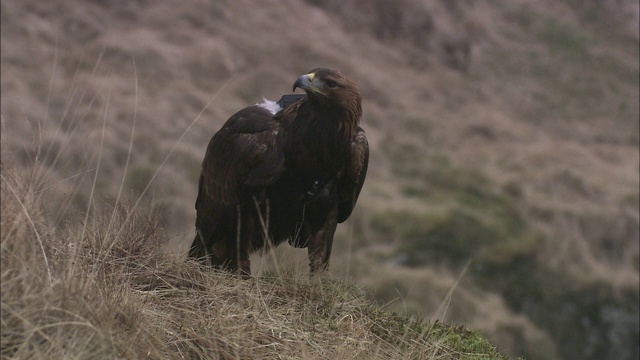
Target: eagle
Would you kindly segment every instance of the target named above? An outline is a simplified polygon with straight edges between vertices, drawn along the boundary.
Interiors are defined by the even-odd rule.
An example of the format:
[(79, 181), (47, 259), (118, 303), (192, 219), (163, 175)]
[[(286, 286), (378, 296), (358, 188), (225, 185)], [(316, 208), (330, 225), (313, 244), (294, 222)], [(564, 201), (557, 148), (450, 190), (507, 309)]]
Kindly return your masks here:
[(369, 148), (365, 132), (360, 126), (362, 111), (360, 90), (354, 81), (344, 73), (326, 68), (317, 68), (296, 79), (292, 90), (301, 89), (307, 94), (290, 103), (269, 101), (244, 108), (231, 116), (209, 142), (202, 165), (196, 202), (196, 234), (188, 255), (209, 265), (248, 277), (251, 273), (249, 254), (288, 241), (293, 247), (308, 248), (310, 273), (314, 274), (328, 268), (336, 225), (348, 219), (353, 210), (365, 180), (369, 156)]

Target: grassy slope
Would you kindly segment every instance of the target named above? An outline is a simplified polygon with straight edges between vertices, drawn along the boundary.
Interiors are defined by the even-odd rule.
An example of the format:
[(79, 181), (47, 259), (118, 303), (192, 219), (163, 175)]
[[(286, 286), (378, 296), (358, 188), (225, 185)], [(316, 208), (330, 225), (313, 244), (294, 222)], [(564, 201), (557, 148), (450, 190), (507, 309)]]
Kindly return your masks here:
[[(103, 208), (121, 196), (136, 199), (144, 192), (141, 205), (164, 203), (160, 214), (171, 242), (166, 251), (182, 251), (192, 237), (196, 181), (203, 150), (211, 135), (232, 112), (263, 97), (277, 98), (297, 75), (320, 64), (341, 69), (355, 76), (364, 93), (365, 127), (372, 146), (370, 174), (353, 219), (339, 229), (331, 271), (367, 286), (388, 309), (466, 325), (480, 330), (511, 355), (526, 354), (533, 358), (631, 358), (637, 354), (638, 285), (638, 58), (637, 3), (564, 0), (477, 1), (350, 1), (262, 3), (247, 1), (218, 2), (196, 1), (186, 7), (177, 2), (117, 5), (69, 1), (53, 4), (26, 1), (2, 3), (2, 156), (12, 152), (21, 164), (37, 158), (51, 187), (45, 205), (52, 227), (74, 227), (89, 207)], [(282, 247), (278, 253), (283, 259), (297, 258), (305, 271), (304, 254)], [(464, 48), (470, 47), (472, 56), (465, 61)], [(89, 197), (96, 172), (94, 199)]]
[(352, 283), (319, 277), (310, 283), (297, 276), (285, 275), (262, 276), (247, 280), (201, 268), (193, 262), (171, 259), (155, 253), (161, 237), (156, 211), (145, 213), (121, 206), (103, 216), (87, 215), (84, 227), (76, 223), (63, 230), (53, 227), (39, 207), (45, 183), (39, 183), (33, 171), (21, 173), (10, 166), (4, 166), (2, 178), (2, 305), (1, 352), (3, 358), (46, 359), (80, 358), (219, 359), (296, 359), (300, 358), (351, 359), (506, 359), (484, 337), (463, 327), (420, 322), (385, 312)]

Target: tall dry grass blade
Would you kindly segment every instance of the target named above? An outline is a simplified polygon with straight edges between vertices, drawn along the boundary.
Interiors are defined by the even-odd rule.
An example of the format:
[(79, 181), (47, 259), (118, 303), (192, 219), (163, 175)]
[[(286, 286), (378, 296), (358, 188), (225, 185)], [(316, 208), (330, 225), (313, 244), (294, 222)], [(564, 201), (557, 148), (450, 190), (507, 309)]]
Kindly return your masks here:
[(344, 273), (344, 279), (347, 280), (350, 274), (351, 267), (351, 263), (353, 260), (353, 242), (355, 230), (354, 227), (354, 223), (353, 219), (350, 221), (348, 221), (348, 239), (347, 248), (346, 265)]
[(42, 252), (45, 265), (47, 272), (49, 283), (51, 285), (53, 284), (53, 280), (49, 263), (42, 239), (30, 215), (28, 210), (16, 192), (2, 174), (0, 174), (0, 177), (16, 200), (20, 206), (36, 237), (40, 248)]
[[(222, 85), (211, 98), (199, 113), (173, 144), (170, 150), (149, 181), (141, 193), (131, 209), (132, 214), (133, 213), (146, 193), (157, 176), (177, 147), (182, 141), (186, 135), (197, 122), (198, 122), (202, 115), (219, 95), (235, 77), (235, 74), (228, 79)], [(129, 219), (128, 217), (123, 223), (116, 236), (119, 237), (123, 230)]]
[(404, 310), (404, 314), (407, 314), (408, 312), (406, 304), (406, 300), (400, 291), (396, 288), (393, 290), (395, 290), (402, 302), (402, 305)]
[(114, 208), (111, 219), (106, 232), (107, 234), (110, 232), (111, 228), (115, 221), (116, 213), (121, 196), (123, 190), (130, 161), (132, 152), (137, 118), (138, 102), (138, 78), (135, 57), (132, 57), (132, 61), (134, 73), (134, 111), (133, 115), (131, 133), (129, 145), (128, 150), (121, 182), (115, 202)]
[[(81, 244), (84, 242), (88, 224), (89, 216), (93, 202), (93, 198), (95, 194), (95, 188), (97, 183), (98, 177), (100, 171), (100, 167), (102, 160), (102, 154), (104, 145), (104, 141), (106, 130), (106, 126), (108, 118), (108, 109), (110, 101), (111, 91), (109, 91), (106, 104), (105, 105), (104, 116), (99, 149), (95, 172), (91, 188), (89, 193), (89, 197), (82, 226), (80, 237), (78, 240), (78, 246), (76, 246), (76, 252), (75, 256), (76, 260), (80, 255), (79, 252), (82, 247)], [(75, 264), (69, 268), (73, 274), (75, 271)]]
[[(74, 137), (73, 135), (87, 115), (78, 117), (75, 110), (67, 128), (66, 135), (58, 151), (48, 167), (48, 171), (42, 175), (41, 179), (43, 183), (48, 182), (49, 177), (53, 176), (56, 171), (56, 166), (61, 158), (66, 148), (67, 149)], [(67, 179), (78, 179), (69, 195), (64, 198), (60, 208), (62, 210), (67, 209), (80, 191), (83, 175), (93, 170), (88, 168), (86, 160), (79, 167), (87, 170), (81, 171)], [(105, 47), (103, 46), (93, 67), (90, 75), (80, 93), (80, 97), (77, 102), (79, 105), (83, 103), (86, 95), (88, 85), (95, 76), (100, 65), (105, 52)], [(65, 111), (62, 116), (57, 128), (57, 134), (62, 133), (62, 121), (68, 114), (72, 101), (70, 95)], [(86, 107), (91, 108), (101, 92), (101, 85), (90, 100)], [(58, 223), (67, 215), (66, 211), (58, 211), (53, 222)], [(45, 154), (45, 158), (49, 157), (51, 145)], [(73, 78), (75, 83), (76, 74), (79, 72), (79, 64), (76, 69), (76, 73)]]
[(254, 196), (254, 201), (258, 215), (261, 226), (263, 230), (263, 234), (264, 242), (263, 246), (262, 255), (267, 252), (272, 260), (274, 266), (277, 274), (279, 278), (282, 278), (282, 274), (277, 257), (274, 251), (274, 247), (269, 233), (270, 213), (269, 199), (266, 199), (266, 213), (264, 218), (259, 205), (259, 204), (256, 198)]
[(453, 292), (457, 287), (460, 281), (463, 277), (467, 271), (469, 267), (472, 262), (472, 259), (469, 259), (465, 266), (452, 286), (449, 290), (443, 301), (439, 306), (435, 312), (433, 318), (437, 318), (437, 316), (442, 309), (442, 315), (440, 321), (444, 322), (447, 311), (451, 302)]
[[(50, 101), (53, 90), (53, 86), (58, 60), (58, 40), (56, 36), (55, 42), (53, 66), (50, 77), (48, 87), (47, 96), (45, 104), (45, 112), (43, 115), (43, 121), (47, 123), (49, 116), (49, 111)], [(38, 162), (41, 150), (42, 150), (42, 132), (41, 121), (38, 121), (38, 139), (36, 152), (35, 159), (35, 163), (33, 168), (34, 176), (38, 175), (41, 170), (38, 166)]]
[[(58, 186), (62, 183), (82, 176), (92, 171), (90, 170), (85, 170), (85, 171), (72, 175), (58, 181), (47, 186), (43, 186), (39, 191), (38, 189), (38, 193), (42, 193), (50, 189), (54, 188)], [(64, 205), (60, 208), (64, 209)]]
[[(58, 120), (58, 125), (56, 128), (56, 132), (55, 137), (58, 137), (62, 133), (62, 129), (64, 120), (68, 115), (72, 108), (73, 98), (75, 93), (74, 88), (76, 86), (72, 85), (72, 90), (68, 96), (65, 107), (64, 111)], [(75, 85), (80, 69), (80, 64), (85, 54), (82, 54), (79, 61), (73, 76), (70, 83)], [(61, 153), (63, 152), (61, 148), (56, 155), (50, 166), (51, 168), (55, 168), (56, 165)], [(53, 148), (53, 142), (51, 142), (47, 148), (44, 154), (45, 159), (49, 158), (51, 152)], [(53, 91), (52, 90), (52, 84), (50, 84), (49, 92)], [(55, 73), (55, 71), (52, 71), (52, 80)], [(49, 104), (49, 98), (47, 98), (47, 108)], [(56, 47), (56, 58), (57, 56), (57, 45)], [(47, 117), (48, 115), (48, 109), (47, 111)]]

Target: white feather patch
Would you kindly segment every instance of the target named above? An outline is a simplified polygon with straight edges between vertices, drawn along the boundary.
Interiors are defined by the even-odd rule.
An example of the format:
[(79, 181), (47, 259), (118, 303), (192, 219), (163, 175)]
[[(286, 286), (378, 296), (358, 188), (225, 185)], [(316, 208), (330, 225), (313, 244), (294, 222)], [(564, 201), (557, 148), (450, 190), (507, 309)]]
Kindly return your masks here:
[(266, 99), (263, 98), (263, 102), (261, 103), (257, 103), (256, 105), (265, 109), (271, 113), (271, 114), (275, 114), (281, 110), (282, 110), (282, 108), (277, 102)]

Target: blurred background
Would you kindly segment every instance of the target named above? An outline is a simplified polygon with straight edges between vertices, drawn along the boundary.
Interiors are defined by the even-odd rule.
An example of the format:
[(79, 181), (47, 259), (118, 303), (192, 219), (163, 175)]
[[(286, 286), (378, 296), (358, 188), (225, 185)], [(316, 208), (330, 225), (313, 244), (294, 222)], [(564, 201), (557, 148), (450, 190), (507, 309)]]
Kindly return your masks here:
[[(28, 167), (36, 163), (47, 168), (49, 218), (60, 228), (79, 222), (87, 208), (93, 180), (97, 172), (97, 211), (114, 203), (123, 180), (126, 198), (160, 208), (167, 240), (166, 251), (181, 257), (193, 238), (198, 174), (208, 141), (230, 115), (246, 106), (287, 93), (298, 76), (316, 67), (332, 67), (353, 76), (363, 92), (364, 126), (371, 145), (369, 175), (353, 216), (337, 230), (331, 269), (334, 276), (348, 278), (363, 286), (390, 311), (481, 329), (506, 354), (534, 359), (639, 359), (639, 346), (639, 3), (635, 0), (469, 0), (147, 1), (1, 0), (1, 67), (2, 163)], [(282, 245), (275, 255), (306, 271), (306, 252)], [(260, 273), (263, 265), (256, 259), (253, 272)]]

